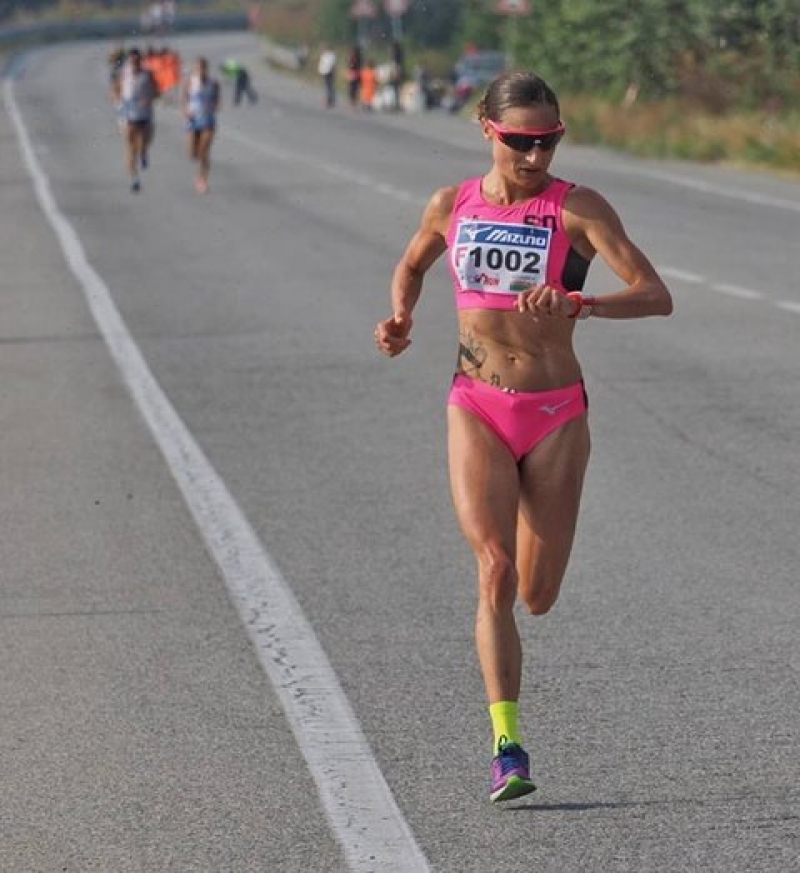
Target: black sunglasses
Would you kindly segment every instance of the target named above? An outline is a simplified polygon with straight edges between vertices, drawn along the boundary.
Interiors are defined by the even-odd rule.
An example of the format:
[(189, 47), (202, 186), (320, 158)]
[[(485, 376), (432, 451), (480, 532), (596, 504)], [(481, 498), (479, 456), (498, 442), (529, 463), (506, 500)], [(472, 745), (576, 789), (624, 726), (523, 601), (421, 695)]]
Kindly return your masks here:
[(536, 148), (546, 151), (552, 150), (561, 140), (565, 132), (565, 126), (560, 122), (555, 128), (541, 131), (525, 131), (505, 128), (490, 119), (486, 119), (487, 123), (497, 136), (498, 140), (503, 144), (515, 151), (523, 153), (527, 153)]

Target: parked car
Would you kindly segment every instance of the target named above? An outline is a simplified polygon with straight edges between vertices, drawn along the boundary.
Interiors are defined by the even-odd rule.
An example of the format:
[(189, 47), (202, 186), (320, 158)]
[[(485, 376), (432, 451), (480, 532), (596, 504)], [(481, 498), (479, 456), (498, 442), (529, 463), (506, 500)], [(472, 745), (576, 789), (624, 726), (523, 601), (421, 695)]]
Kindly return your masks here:
[(487, 85), (495, 78), (507, 69), (507, 61), (505, 53), (498, 51), (472, 51), (464, 54), (455, 65), (456, 81), (460, 78), (469, 79), (475, 88)]
[(488, 85), (492, 80), (507, 69), (507, 63), (505, 53), (498, 51), (472, 51), (464, 54), (455, 65), (453, 73), (453, 93), (449, 108), (451, 112), (457, 112), (466, 104), (476, 90)]

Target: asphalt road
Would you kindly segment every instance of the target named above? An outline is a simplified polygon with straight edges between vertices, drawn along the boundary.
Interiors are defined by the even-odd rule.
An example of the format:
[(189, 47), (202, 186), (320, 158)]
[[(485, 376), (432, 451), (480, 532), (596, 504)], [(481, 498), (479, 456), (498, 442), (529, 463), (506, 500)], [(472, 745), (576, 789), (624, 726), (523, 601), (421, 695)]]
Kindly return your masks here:
[[(31, 53), (13, 68), (0, 113), (0, 373), (0, 658), (0, 870), (12, 873), (322, 871), (625, 871), (790, 871), (800, 868), (798, 523), (800, 403), (800, 182), (737, 170), (648, 162), (562, 144), (556, 171), (605, 193), (668, 280), (677, 306), (672, 319), (581, 323), (578, 343), (590, 398), (593, 451), (578, 539), (559, 607), (543, 619), (520, 618), (527, 660), (521, 712), (539, 791), (503, 809), (488, 804), (489, 726), (473, 646), (474, 568), (453, 520), (446, 475), (443, 406), (455, 358), (455, 316), (444, 266), (430, 276), (410, 352), (393, 362), (375, 355), (372, 325), (387, 313), (389, 274), (431, 191), (486, 168), (487, 152), (475, 126), (447, 115), (369, 116), (321, 108), (321, 90), (265, 69), (249, 36), (181, 39), (183, 54), (247, 55), (262, 99), (257, 107), (222, 108), (209, 196), (195, 195), (178, 111), (163, 106), (142, 194), (128, 193), (119, 138), (106, 96), (105, 45), (64, 46)], [(612, 276), (595, 264), (589, 284), (597, 292), (616, 287)]]

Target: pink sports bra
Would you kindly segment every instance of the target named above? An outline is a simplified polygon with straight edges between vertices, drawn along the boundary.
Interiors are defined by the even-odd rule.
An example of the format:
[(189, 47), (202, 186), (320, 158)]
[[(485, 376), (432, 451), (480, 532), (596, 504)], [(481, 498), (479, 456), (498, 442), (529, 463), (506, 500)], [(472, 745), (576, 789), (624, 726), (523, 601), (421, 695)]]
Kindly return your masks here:
[(514, 310), (518, 294), (544, 283), (565, 292), (582, 290), (590, 262), (574, 251), (562, 222), (562, 203), (573, 184), (554, 178), (544, 191), (529, 199), (507, 206), (489, 204), (482, 195), (482, 176), (464, 181), (459, 187), (447, 236), (450, 270), (453, 276), (457, 308)]

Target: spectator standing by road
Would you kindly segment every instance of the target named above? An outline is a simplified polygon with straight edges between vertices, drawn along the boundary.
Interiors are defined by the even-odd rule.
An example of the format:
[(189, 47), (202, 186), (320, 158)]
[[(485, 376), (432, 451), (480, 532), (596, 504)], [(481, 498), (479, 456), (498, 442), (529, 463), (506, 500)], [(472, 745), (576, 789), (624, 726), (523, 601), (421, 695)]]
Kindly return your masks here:
[(347, 75), (348, 89), (348, 97), (351, 108), (355, 110), (359, 108), (362, 73), (363, 59), (361, 47), (356, 43), (352, 48), (348, 61)]
[(324, 88), (324, 105), (328, 108), (334, 107), (336, 102), (336, 85), (335, 81), (337, 62), (337, 57), (335, 52), (328, 46), (323, 46), (318, 63), (318, 74), (322, 77)]
[(417, 91), (419, 109), (426, 110), (431, 108), (430, 77), (426, 68), (419, 64), (414, 71), (414, 79)]
[(369, 58), (361, 70), (361, 86), (360, 95), (361, 105), (364, 110), (369, 111), (373, 110), (377, 89), (377, 76), (374, 62)]
[(401, 95), (406, 76), (405, 63), (405, 52), (402, 42), (397, 39), (393, 39), (391, 46), (391, 77), (390, 82), (393, 93), (393, 109), (398, 110), (402, 109)]

